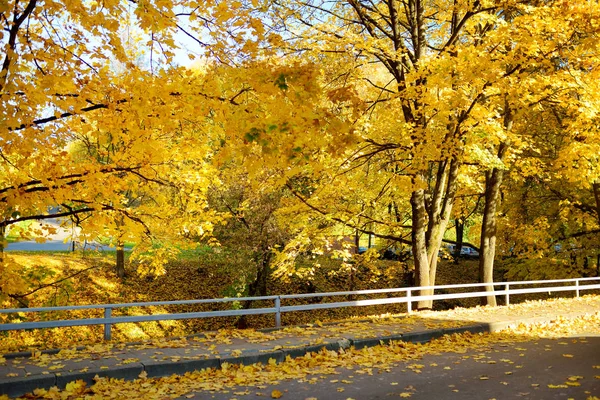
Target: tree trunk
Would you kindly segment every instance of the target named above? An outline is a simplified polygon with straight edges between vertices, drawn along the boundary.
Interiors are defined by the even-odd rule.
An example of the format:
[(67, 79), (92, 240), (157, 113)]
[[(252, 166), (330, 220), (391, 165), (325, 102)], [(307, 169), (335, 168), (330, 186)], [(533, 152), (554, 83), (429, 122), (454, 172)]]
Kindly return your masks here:
[(266, 296), (268, 291), (268, 285), (267, 285), (270, 272), (270, 261), (272, 254), (270, 250), (265, 250), (262, 255), (260, 264), (255, 282), (254, 287), (251, 292), (251, 296)]
[(4, 261), (4, 254), (5, 244), (6, 226), (1, 224), (0, 229), (0, 266)]
[(456, 218), (455, 221), (456, 239), (456, 243), (454, 249), (453, 256), (456, 262), (457, 261), (458, 261), (463, 246), (464, 238), (464, 221), (460, 218)]
[(116, 244), (116, 272), (118, 277), (122, 279), (125, 277), (125, 268), (124, 247), (124, 243), (123, 238), (124, 234), (122, 228), (124, 221), (122, 216), (118, 216), (116, 220), (117, 231), (118, 233)]
[[(497, 224), (496, 214), (500, 200), (500, 188), (502, 183), (504, 170), (498, 168), (494, 168), (486, 173), (485, 200), (480, 243), (479, 276), (480, 283), (493, 283), (493, 273), (495, 253)], [(507, 132), (512, 130), (514, 115), (507, 100), (505, 100), (504, 120), (503, 121), (504, 128)], [(486, 297), (483, 303), (492, 306), (497, 306), (495, 295), (493, 295), (494, 286), (485, 286), (485, 291), (493, 293)], [(499, 146), (497, 155), (499, 160), (503, 159), (508, 147), (506, 143), (502, 142)]]
[[(600, 180), (598, 180), (593, 183), (593, 190), (596, 206), (597, 217), (599, 226), (600, 226)], [(600, 254), (598, 254), (596, 258), (597, 258), (596, 263), (596, 276), (600, 276)]]
[[(425, 193), (422, 188), (413, 192), (411, 196), (412, 220), (412, 248), (415, 267), (415, 282), (420, 286), (430, 286), (429, 262), (428, 262), (426, 242), (426, 234), (427, 218), (425, 206)], [(425, 300), (417, 301), (417, 310), (430, 309), (432, 302)], [(428, 295), (433, 292), (430, 290), (423, 290), (418, 295)]]
[[(425, 189), (414, 190), (411, 197), (412, 219), (412, 248), (415, 267), (415, 282), (420, 286), (431, 286), (435, 285), (438, 257), (444, 233), (449, 222), (456, 191), (456, 181), (458, 173), (458, 162), (454, 159), (437, 163), (438, 167), (435, 186), (428, 202), (426, 198)], [(433, 300), (420, 300), (417, 305), (417, 309), (432, 309)], [(435, 292), (431, 289), (421, 291), (420, 295), (431, 295)], [(418, 176), (412, 179), (414, 185), (418, 179), (425, 180), (422, 176)]]
[[(272, 254), (270, 250), (265, 250), (259, 257), (259, 265), (257, 270), (257, 274), (253, 282), (248, 286), (248, 293), (249, 297), (262, 296), (267, 296), (267, 285), (270, 272), (270, 261)], [(241, 329), (248, 329), (247, 317), (246, 315), (242, 315), (236, 322), (236, 328)], [(243, 307), (246, 310), (251, 308), (254, 301), (251, 300), (244, 302)]]
[(596, 210), (598, 222), (599, 226), (600, 224), (600, 180), (594, 182), (592, 186), (596, 205)]
[[(485, 202), (482, 225), (480, 245), (479, 274), (480, 283), (493, 283), (493, 271), (495, 254), (496, 232), (497, 228), (496, 213), (499, 202), (499, 193), (503, 175), (503, 170), (495, 168), (486, 174)], [(495, 306), (497, 305), (495, 295), (491, 294), (486, 296), (484, 304)], [(494, 287), (492, 285), (484, 287), (486, 292), (494, 292)]]
[[(435, 189), (432, 195), (432, 203), (429, 212), (428, 228), (426, 234), (426, 244), (429, 267), (429, 285), (435, 285), (439, 250), (440, 250), (444, 234), (450, 221), (450, 217), (456, 191), (456, 181), (458, 174), (458, 162), (454, 160), (443, 162), (438, 164), (439, 166)], [(430, 299), (428, 308), (432, 307), (433, 301)], [(431, 294), (434, 294), (432, 289)]]
[(125, 266), (124, 247), (124, 243), (118, 239), (116, 249), (116, 272), (119, 278), (123, 279), (125, 276)]

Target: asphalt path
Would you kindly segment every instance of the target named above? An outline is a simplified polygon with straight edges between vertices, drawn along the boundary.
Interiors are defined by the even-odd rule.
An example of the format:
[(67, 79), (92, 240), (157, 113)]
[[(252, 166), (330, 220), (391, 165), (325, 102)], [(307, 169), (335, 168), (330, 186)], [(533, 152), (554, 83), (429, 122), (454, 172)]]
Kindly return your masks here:
[(227, 400), (233, 399), (244, 400), (271, 398), (273, 390), (281, 391), (281, 400), (357, 400), (407, 398), (415, 400), (473, 400), (538, 399), (542, 400), (563, 399), (585, 399), (600, 395), (600, 336), (548, 339), (512, 344), (492, 344), (484, 351), (470, 351), (462, 354), (450, 353), (426, 356), (422, 359), (399, 363), (394, 367), (384, 370), (373, 369), (373, 375), (359, 374), (360, 366), (353, 366), (351, 370), (341, 368), (338, 375), (318, 375), (312, 383), (284, 380), (279, 384), (261, 388), (251, 387), (232, 388), (229, 393), (215, 393), (197, 392), (193, 398)]

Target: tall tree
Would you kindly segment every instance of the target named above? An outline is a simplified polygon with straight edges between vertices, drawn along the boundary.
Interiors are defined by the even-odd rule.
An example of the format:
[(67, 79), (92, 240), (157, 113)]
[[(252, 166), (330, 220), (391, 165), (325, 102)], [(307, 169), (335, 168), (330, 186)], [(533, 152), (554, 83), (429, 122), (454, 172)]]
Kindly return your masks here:
[[(372, 87), (361, 93), (370, 110), (364, 117), (362, 143), (353, 160), (357, 162), (383, 154), (393, 153), (395, 168), (379, 168), (380, 172), (399, 171), (409, 179), (411, 215), (411, 241), (418, 285), (427, 286), (435, 283), (438, 250), (451, 215), (461, 164), (475, 162), (483, 168), (491, 170), (488, 181), (488, 216), (494, 216), (503, 167), (501, 158), (506, 155), (496, 147), (510, 141), (511, 116), (519, 111), (504, 106), (525, 107), (522, 96), (544, 96), (536, 90), (544, 90), (536, 79), (544, 79), (557, 58), (571, 45), (583, 28), (592, 36), (598, 27), (583, 24), (584, 16), (597, 13), (582, 2), (573, 4), (560, 1), (540, 3), (533, 2), (453, 1), (432, 2), (417, 0), (366, 2), (349, 0), (330, 2), (310, 1), (302, 2), (274, 1), (272, 19), (276, 28), (287, 29), (288, 50), (301, 49), (304, 54), (339, 54), (349, 60), (344, 79), (361, 79)], [(494, 256), (494, 219), (487, 218), (482, 269), (488, 271)], [(379, 63), (387, 73), (385, 80), (368, 74), (372, 69), (364, 68), (371, 63)], [(431, 301), (420, 301), (419, 308), (431, 307)]]

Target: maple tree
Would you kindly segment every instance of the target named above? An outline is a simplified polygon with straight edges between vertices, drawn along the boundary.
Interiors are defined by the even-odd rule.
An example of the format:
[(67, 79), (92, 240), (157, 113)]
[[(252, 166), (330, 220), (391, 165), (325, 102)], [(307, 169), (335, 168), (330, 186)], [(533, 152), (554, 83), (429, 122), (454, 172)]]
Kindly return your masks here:
[[(584, 2), (498, 2), (492, 1), (437, 2), (409, 1), (369, 3), (354, 1), (319, 2), (277, 1), (272, 18), (281, 21), (281, 29), (287, 28), (288, 50), (301, 48), (304, 53), (333, 56), (338, 55), (344, 62), (338, 78), (362, 83), (361, 95), (368, 110), (360, 121), (361, 140), (348, 164), (365, 166), (368, 162), (381, 178), (377, 188), (351, 185), (363, 194), (364, 203), (384, 209), (410, 203), (410, 224), (396, 226), (410, 231), (417, 283), (421, 286), (434, 285), (439, 249), (450, 220), (459, 182), (467, 179), (465, 166), (476, 165), (475, 174), (485, 172), (486, 180), (482, 188), (485, 193), (480, 265), (482, 282), (491, 282), (496, 236), (496, 216), (503, 171), (529, 144), (515, 134), (515, 127), (533, 108), (571, 101), (579, 81), (593, 80), (596, 60), (598, 27), (596, 21), (598, 11)], [(390, 196), (391, 187), (399, 190), (392, 201), (382, 201), (382, 195)], [(335, 214), (335, 207), (325, 208), (313, 202), (314, 209)], [(353, 215), (364, 214), (364, 208), (354, 207)], [(405, 243), (404, 235), (393, 235), (392, 239)], [(431, 301), (421, 301), (419, 307), (431, 307)], [(490, 294), (487, 302), (492, 303), (496, 300)], [(595, 108), (585, 106), (585, 114)]]
[[(344, 123), (330, 111), (332, 102), (319, 84), (319, 71), (310, 65), (284, 65), (271, 60), (243, 64), (243, 54), (251, 54), (258, 43), (272, 39), (252, 14), (259, 4), (194, 3), (164, 2), (160, 4), (115, 2), (105, 6), (82, 2), (39, 4), (34, 0), (27, 3), (9, 2), (1, 10), (6, 30), (2, 44), (6, 50), (1, 75), (2, 113), (0, 200), (2, 204), (1, 231), (3, 238), (6, 227), (21, 221), (71, 217), (82, 229), (83, 237), (109, 237), (119, 250), (127, 239), (138, 243), (133, 253), (141, 260), (141, 270), (161, 272), (163, 261), (176, 253), (182, 239), (209, 237), (215, 223), (220, 224), (226, 215), (209, 208), (206, 192), (211, 185), (218, 185), (218, 169), (235, 162), (257, 179), (264, 166), (276, 164), (280, 159), (300, 162), (313, 149), (328, 150), (313, 138), (329, 129), (344, 136)], [(207, 52), (222, 63), (188, 70), (173, 64), (176, 30), (193, 39), (202, 52)], [(9, 262), (3, 263), (3, 292), (13, 293), (20, 280), (10, 274)], [(143, 46), (124, 44), (124, 36), (133, 36), (151, 39)], [(146, 50), (147, 63), (132, 62)], [(206, 43), (198, 40), (210, 31)]]
[[(221, 103), (235, 103), (234, 99), (219, 98), (194, 90), (192, 73), (174, 66), (175, 32), (180, 31), (194, 39), (209, 29), (233, 36), (251, 34), (259, 41), (263, 36), (261, 26), (248, 16), (249, 9), (240, 4), (237, 11), (223, 5), (172, 1), (151, 3), (118, 1), (105, 4), (84, 2), (30, 2), (6, 1), (0, 5), (2, 64), (0, 72), (0, 100), (2, 116), (0, 124), (0, 234), (4, 239), (7, 227), (21, 221), (71, 217), (84, 229), (84, 234), (92, 238), (99, 235), (117, 238), (116, 247), (121, 247), (124, 240), (137, 240), (139, 254), (150, 251), (165, 255), (173, 250), (151, 245), (158, 237), (174, 239), (179, 234), (190, 230), (208, 233), (215, 216), (206, 209), (204, 193), (212, 174), (204, 161), (208, 155), (205, 137), (186, 135), (186, 115), (207, 115)], [(211, 51), (223, 58), (238, 47), (233, 43), (221, 48), (211, 38), (204, 43), (196, 39), (201, 54), (212, 43)], [(2, 262), (3, 274), (2, 291), (13, 292), (19, 279), (10, 275), (9, 264)], [(139, 48), (147, 59), (148, 68), (142, 68), (133, 63), (140, 55)], [(142, 47), (131, 43), (145, 38), (149, 39)], [(205, 13), (199, 21), (199, 9)], [(2, 241), (0, 251), (4, 260)]]
[[(513, 190), (505, 196), (504, 215), (501, 219), (501, 235), (505, 243), (504, 252), (518, 258), (509, 272), (511, 277), (526, 278), (542, 278), (597, 274), (598, 262), (598, 211), (594, 188), (595, 166), (587, 162), (597, 156), (597, 130), (573, 130), (566, 128), (574, 124), (587, 124), (585, 116), (573, 111), (570, 107), (578, 107), (578, 101), (572, 99), (570, 103), (530, 115), (528, 127), (532, 140), (536, 141), (535, 151), (517, 161), (508, 179)], [(536, 259), (544, 258), (544, 262), (535, 267), (524, 259)], [(590, 101), (585, 92), (578, 97), (584, 101)], [(595, 263), (596, 273), (592, 270)], [(587, 95), (594, 92), (587, 90)], [(572, 153), (577, 147), (577, 154)]]

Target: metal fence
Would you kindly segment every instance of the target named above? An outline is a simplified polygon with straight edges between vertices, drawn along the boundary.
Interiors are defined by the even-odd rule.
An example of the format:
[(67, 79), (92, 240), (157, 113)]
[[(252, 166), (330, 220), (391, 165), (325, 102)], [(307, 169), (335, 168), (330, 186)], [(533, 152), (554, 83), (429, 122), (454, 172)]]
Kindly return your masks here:
[[(55, 311), (70, 311), (90, 309), (104, 309), (104, 318), (96, 318), (26, 322), (0, 324), (0, 331), (96, 325), (104, 325), (104, 340), (111, 340), (111, 328), (113, 324), (187, 319), (265, 314), (275, 314), (275, 327), (281, 327), (281, 313), (324, 309), (405, 303), (409, 314), (412, 310), (412, 303), (424, 300), (440, 300), (469, 298), (489, 296), (493, 293), (484, 289), (494, 287), (493, 295), (504, 296), (504, 305), (510, 305), (510, 295), (549, 292), (574, 292), (578, 298), (582, 291), (600, 289), (600, 277), (590, 278), (558, 279), (552, 280), (465, 284), (413, 287), (305, 294), (279, 295), (252, 297), (146, 302), (92, 305), (8, 309), (1, 309), (0, 314), (21, 313), (39, 313)], [(273, 307), (212, 311), (158, 314), (135, 316), (112, 316), (112, 311), (119, 308), (218, 303), (230, 303), (244, 301), (268, 301), (273, 301)], [(396, 296), (383, 298), (294, 305), (282, 305), (282, 301), (293, 299), (368, 295), (395, 294)], [(474, 292), (444, 293), (435, 294), (435, 290), (462, 289), (482, 289)], [(420, 292), (433, 294), (421, 295)], [(541, 287), (539, 285), (555, 285)]]

